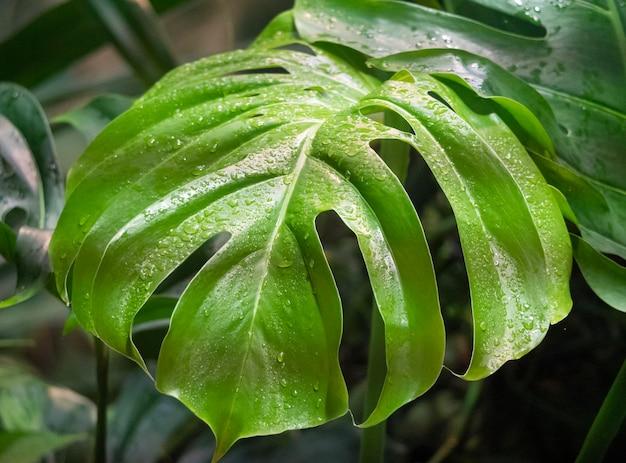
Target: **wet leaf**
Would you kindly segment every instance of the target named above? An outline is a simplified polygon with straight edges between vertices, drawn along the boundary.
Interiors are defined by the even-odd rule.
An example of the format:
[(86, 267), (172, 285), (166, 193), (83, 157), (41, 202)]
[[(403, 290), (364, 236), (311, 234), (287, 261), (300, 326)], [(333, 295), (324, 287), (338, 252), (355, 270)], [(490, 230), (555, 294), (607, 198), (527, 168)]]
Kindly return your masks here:
[(18, 431), (8, 432), (4, 432), (0, 431), (0, 463), (38, 463), (43, 457), (83, 438), (83, 436), (73, 436), (69, 435), (63, 436), (48, 432), (22, 432)]
[[(531, 84), (548, 102), (558, 121), (558, 130), (550, 130), (561, 162), (572, 169), (576, 175), (593, 184), (593, 188), (604, 198), (608, 211), (582, 210), (586, 207), (570, 197), (571, 185), (556, 184), (566, 195), (577, 215), (594, 217), (585, 224), (596, 237), (593, 245), (602, 251), (619, 250), (622, 257), (626, 257), (626, 175), (624, 157), (626, 142), (626, 93), (623, 88), (626, 77), (626, 39), (624, 25), (626, 3), (616, 0), (600, 4), (579, 0), (536, 0), (500, 1), (493, 0), (451, 1), (454, 11), (468, 15), (479, 13), (474, 19), (488, 22), (489, 26), (464, 17), (392, 0), (321, 0), (298, 0), (294, 9), (297, 31), (305, 40), (323, 40), (347, 45), (377, 58), (410, 50), (428, 48), (454, 48), (471, 52), (494, 62)], [(543, 108), (531, 104), (530, 108), (538, 117)], [(510, 31), (501, 28), (514, 22), (516, 26)]]
[[(425, 73), (401, 72), (384, 83), (363, 72), (355, 54), (313, 47), (312, 52), (266, 49), (262, 47), (220, 55), (180, 67), (158, 83), (95, 139), (68, 175), (68, 199), (50, 249), (60, 294), (70, 299), (79, 323), (114, 349), (146, 366), (131, 337), (136, 315), (167, 276), (210, 238), (225, 231), (230, 237), (193, 278), (177, 303), (159, 355), (156, 377), (158, 389), (177, 398), (210, 425), (217, 437), (216, 460), (239, 438), (317, 425), (347, 413), (347, 392), (337, 358), (342, 319), (340, 299), (314, 224), (318, 215), (332, 209), (357, 237), (384, 325), (387, 371), (377, 406), (362, 425), (374, 425), (429, 388), (441, 370), (444, 336), (432, 264), (420, 222), (402, 184), (370, 145), (377, 140), (396, 140), (413, 146), (423, 156), (454, 207), (470, 276), (474, 309), (485, 325), (476, 326), (475, 354), (466, 377), (479, 378), (535, 347), (551, 324), (563, 318), (571, 307), (567, 288), (572, 252), (557, 202), (523, 146), (498, 115), (496, 105), (467, 88), (443, 82)], [(403, 118), (410, 130), (397, 130), (367, 116), (385, 110)], [(71, 295), (66, 283), (72, 274)]]

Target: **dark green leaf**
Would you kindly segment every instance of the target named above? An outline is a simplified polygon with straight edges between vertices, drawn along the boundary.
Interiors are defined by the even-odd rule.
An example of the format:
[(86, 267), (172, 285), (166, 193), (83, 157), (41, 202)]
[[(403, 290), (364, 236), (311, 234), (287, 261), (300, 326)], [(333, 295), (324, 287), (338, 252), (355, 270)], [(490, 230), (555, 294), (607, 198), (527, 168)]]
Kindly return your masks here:
[(69, 124), (81, 133), (85, 138), (87, 142), (91, 142), (102, 130), (108, 123), (120, 114), (129, 108), (133, 101), (131, 98), (120, 95), (101, 95), (95, 98), (85, 105), (81, 107), (71, 110), (53, 119), (51, 123), (60, 124)]
[(71, 434), (86, 433), (92, 428), (95, 420), (95, 406), (91, 401), (69, 389), (46, 384), (24, 365), (0, 356), (0, 430), (6, 431), (51, 432), (67, 435)]
[[(1, 230), (3, 246), (8, 257), (15, 260), (18, 274), (16, 294), (0, 302), (0, 307), (7, 307), (18, 303), (30, 297), (42, 287), (48, 270), (47, 247), (50, 235), (50, 229), (54, 227), (63, 202), (63, 187), (56, 161), (51, 133), (45, 114), (33, 96), (20, 86), (0, 82), (0, 174), (2, 181), (0, 185), (0, 219), (5, 223)], [(11, 248), (12, 238), (7, 224), (16, 232), (15, 249)]]
[(87, 0), (90, 6), (98, 20), (107, 32), (114, 45), (127, 62), (146, 83), (153, 83), (177, 64), (170, 51), (169, 46), (150, 2), (137, 0)]
[(575, 258), (586, 281), (593, 290), (604, 302), (621, 311), (626, 312), (626, 268), (618, 264), (614, 261), (596, 251), (593, 247), (577, 236), (571, 234)]
[(85, 438), (85, 434), (77, 434), (88, 432), (94, 421), (94, 405), (86, 399), (70, 390), (48, 385), (32, 374), (30, 370), (23, 365), (5, 358), (0, 358), (0, 463), (35, 463), (48, 454), (70, 444)]
[[(57, 72), (62, 70), (77, 60), (103, 45), (109, 40), (106, 29), (101, 25), (85, 0), (61, 0), (50, 3), (52, 6), (0, 44), (0, 80), (11, 80), (26, 86), (32, 86)], [(155, 0), (151, 2), (158, 13), (166, 11), (182, 3), (187, 0)]]
[(171, 450), (175, 448), (197, 428), (198, 422), (183, 405), (171, 398), (163, 395), (156, 391), (150, 379), (141, 373), (130, 376), (124, 383), (121, 394), (111, 408), (110, 430), (108, 443), (109, 451), (113, 461), (117, 463), (154, 463), (162, 460)]

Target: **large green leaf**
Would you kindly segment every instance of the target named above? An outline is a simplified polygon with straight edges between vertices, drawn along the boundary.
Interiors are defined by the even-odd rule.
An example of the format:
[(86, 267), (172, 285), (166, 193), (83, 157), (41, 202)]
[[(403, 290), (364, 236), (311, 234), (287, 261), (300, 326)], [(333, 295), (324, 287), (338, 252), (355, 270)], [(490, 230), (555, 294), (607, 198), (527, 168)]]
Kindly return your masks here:
[(30, 93), (21, 87), (7, 83), (0, 83), (0, 219), (3, 223), (0, 229), (0, 249), (3, 255), (16, 263), (18, 275), (16, 293), (0, 302), (0, 308), (16, 304), (30, 297), (42, 286), (48, 270), (47, 248), (51, 230), (55, 224), (63, 203), (62, 180), (57, 166), (51, 132), (45, 115), (40, 105)]
[[(441, 369), (444, 335), (432, 265), (420, 222), (399, 180), (371, 147), (378, 140), (398, 140), (415, 147), (428, 163), (454, 208), (465, 253), (476, 319), (475, 350), (466, 378), (479, 378), (529, 351), (540, 341), (550, 324), (563, 318), (571, 307), (567, 288), (572, 249), (555, 199), (522, 145), (497, 114), (494, 104), (464, 87), (446, 84), (426, 74), (402, 72), (382, 84), (344, 59), (316, 47), (314, 53), (259, 48), (212, 57), (174, 70), (111, 124), (94, 141), (69, 174), (68, 199), (50, 248), (60, 294), (69, 299), (68, 280), (71, 274), (71, 302), (79, 322), (114, 349), (145, 365), (130, 336), (135, 316), (163, 280), (196, 249), (219, 232), (228, 232), (229, 240), (196, 275), (179, 299), (160, 353), (155, 381), (162, 391), (176, 397), (210, 425), (217, 437), (217, 459), (239, 438), (320, 424), (347, 412), (347, 395), (337, 358), (341, 329), (341, 304), (315, 226), (317, 215), (334, 210), (358, 239), (385, 329), (386, 378), (376, 408), (362, 425), (373, 425), (432, 386)], [(372, 114), (388, 110), (404, 119), (413, 131), (402, 131), (383, 125)]]
[[(584, 205), (572, 200), (568, 191), (572, 186), (557, 184), (568, 197), (578, 216), (592, 215), (590, 235), (595, 233), (594, 245), (597, 249), (626, 256), (626, 174), (624, 156), (626, 141), (626, 39), (624, 25), (626, 18), (626, 4), (617, 0), (596, 3), (580, 0), (538, 0), (510, 1), (482, 0), (452, 2), (458, 12), (469, 14), (480, 10), (480, 19), (493, 18), (492, 24), (505, 24), (512, 19), (541, 30), (541, 34), (520, 35), (525, 29), (520, 27), (515, 33), (494, 28), (463, 17), (393, 0), (298, 0), (294, 11), (298, 31), (306, 40), (323, 40), (344, 44), (376, 57), (422, 48), (458, 48), (478, 54), (497, 63), (533, 85), (547, 100), (556, 116), (561, 130), (551, 130), (561, 162), (571, 167), (603, 197), (608, 211), (587, 211)], [(530, 106), (537, 115), (541, 108)]]

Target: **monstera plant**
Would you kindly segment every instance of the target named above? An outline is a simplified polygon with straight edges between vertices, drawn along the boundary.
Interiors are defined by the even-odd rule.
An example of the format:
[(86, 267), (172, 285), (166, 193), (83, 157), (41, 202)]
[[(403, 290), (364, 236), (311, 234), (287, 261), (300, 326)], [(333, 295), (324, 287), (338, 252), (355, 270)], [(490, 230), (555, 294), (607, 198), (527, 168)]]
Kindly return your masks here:
[[(213, 460), (218, 461), (238, 439), (319, 425), (349, 413), (348, 392), (338, 359), (343, 323), (342, 303), (318, 231), (318, 217), (332, 210), (355, 235), (367, 270), (374, 301), (367, 393), (360, 427), (380, 430), (364, 433), (364, 461), (380, 460), (381, 424), (400, 407), (425, 393), (435, 382), (443, 366), (445, 336), (435, 272), (423, 227), (404, 186), (410, 157), (424, 160), (454, 212), (470, 289), (474, 348), (467, 368), (456, 375), (470, 381), (482, 379), (538, 346), (551, 326), (567, 316), (571, 307), (569, 283), (573, 254), (589, 284), (607, 304), (626, 311), (626, 270), (611, 255), (626, 258), (624, 147), (626, 143), (626, 41), (624, 30), (626, 7), (616, 1), (598, 2), (575, 0), (501, 2), (482, 0), (444, 2), (447, 12), (396, 0), (297, 0), (293, 9), (276, 17), (249, 48), (213, 56), (173, 69), (128, 108), (126, 100), (100, 100), (98, 108), (123, 112), (103, 129), (88, 127), (92, 141), (67, 176), (65, 205), (48, 248), (58, 294), (71, 307), (72, 319), (109, 348), (135, 361), (155, 382), (157, 390), (174, 397), (210, 426), (217, 440)], [(186, 285), (174, 305), (154, 304), (172, 275), (210, 240), (215, 248)], [(170, 326), (159, 349), (156, 367), (149, 363), (133, 335), (139, 323), (160, 318)], [(38, 227), (46, 229), (42, 205), (48, 197), (39, 193)], [(58, 120), (78, 124), (85, 113), (74, 113)], [(7, 230), (5, 242), (15, 243), (15, 236)]]

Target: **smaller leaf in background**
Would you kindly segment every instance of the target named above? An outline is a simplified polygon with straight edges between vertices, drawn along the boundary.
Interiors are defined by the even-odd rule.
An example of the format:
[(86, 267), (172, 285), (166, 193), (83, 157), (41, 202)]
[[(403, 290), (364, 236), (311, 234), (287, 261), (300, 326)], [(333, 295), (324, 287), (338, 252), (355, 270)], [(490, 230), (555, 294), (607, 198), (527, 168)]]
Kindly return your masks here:
[[(26, 86), (34, 85), (62, 70), (79, 59), (107, 43), (109, 37), (106, 30), (90, 9), (88, 4), (83, 0), (50, 1), (50, 7), (45, 9), (41, 14), (13, 33), (0, 43), (0, 80), (11, 80)], [(153, 0), (150, 2), (157, 13), (163, 13), (189, 0)], [(20, 2), (24, 4), (33, 2)]]
[(150, 84), (155, 82), (168, 71), (176, 66), (176, 61), (171, 52), (164, 33), (160, 26), (157, 16), (149, 2), (136, 0), (88, 0), (88, 3), (99, 21), (105, 29), (114, 45), (127, 62), (144, 81)]
[(69, 389), (47, 384), (33, 373), (30, 368), (23, 364), (6, 357), (0, 357), (0, 430), (7, 431), (49, 431), (61, 434), (74, 434), (88, 432), (94, 424), (95, 416), (94, 404), (84, 397)]
[(48, 385), (32, 373), (28, 367), (11, 359), (0, 357), (0, 463), (36, 462), (49, 453), (85, 438), (86, 433), (93, 427), (95, 415), (94, 406), (89, 400), (68, 389)]
[(620, 311), (626, 312), (626, 268), (595, 250), (592, 246), (576, 235), (571, 235), (575, 258), (585, 279), (593, 291), (606, 303)]
[(125, 96), (113, 94), (107, 94), (98, 96), (83, 106), (73, 109), (54, 118), (51, 122), (54, 124), (68, 124), (74, 128), (83, 135), (87, 143), (92, 141), (108, 123), (131, 106), (133, 99)]
[(150, 463), (160, 461), (187, 439), (203, 425), (181, 403), (172, 398), (159, 393), (150, 379), (141, 372), (134, 372), (123, 384), (121, 393), (111, 408), (111, 417), (109, 425), (109, 453), (115, 463)]
[(48, 432), (4, 432), (0, 431), (0, 463), (37, 463), (45, 456), (70, 444), (81, 440), (84, 436), (69, 435), (63, 436)]
[(26, 89), (10, 83), (0, 83), (0, 221), (5, 222), (0, 232), (4, 257), (14, 260), (17, 270), (17, 287), (14, 294), (0, 302), (0, 308), (12, 306), (27, 299), (36, 293), (43, 285), (48, 272), (47, 249), (52, 229), (55, 225), (63, 203), (63, 184), (57, 164), (51, 132), (45, 114), (37, 101)]

